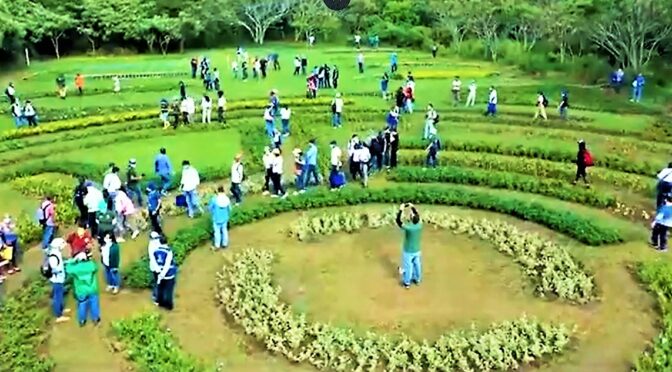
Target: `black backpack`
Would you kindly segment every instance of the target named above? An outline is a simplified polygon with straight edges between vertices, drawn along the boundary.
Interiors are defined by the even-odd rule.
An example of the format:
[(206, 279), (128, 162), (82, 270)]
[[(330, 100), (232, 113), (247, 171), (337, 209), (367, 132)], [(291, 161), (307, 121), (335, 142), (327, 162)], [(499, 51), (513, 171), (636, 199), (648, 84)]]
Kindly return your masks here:
[(542, 95), (543, 99), (542, 103), (544, 107), (547, 107), (549, 103), (549, 102), (546, 96), (544, 95), (543, 97)]
[(50, 254), (47, 258), (47, 260), (42, 264), (40, 268), (40, 272), (43, 277), (47, 279), (51, 279), (54, 273), (49, 261), (50, 257), (55, 257), (60, 261), (56, 255), (52, 254)]
[(433, 124), (437, 124), (439, 121), (439, 115), (437, 112), (433, 121)]

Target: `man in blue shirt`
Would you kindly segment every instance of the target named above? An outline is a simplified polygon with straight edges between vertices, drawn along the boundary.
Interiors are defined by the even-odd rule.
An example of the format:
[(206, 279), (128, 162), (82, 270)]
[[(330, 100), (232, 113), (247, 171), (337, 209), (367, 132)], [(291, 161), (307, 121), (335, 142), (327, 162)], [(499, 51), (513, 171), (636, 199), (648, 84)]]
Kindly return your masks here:
[(639, 103), (641, 100), (643, 92), (643, 88), (645, 84), (645, 80), (642, 74), (640, 73), (639, 73), (634, 80), (632, 84), (633, 90), (633, 96), (631, 100), (631, 102), (635, 101), (633, 102)]
[(153, 253), (154, 258), (158, 268), (157, 283), (157, 301), (159, 306), (168, 310), (172, 310), (174, 307), (174, 291), (178, 267), (174, 260), (174, 255), (171, 248), (168, 246), (166, 238), (162, 236), (160, 239), (160, 245)]
[(173, 172), (172, 167), (170, 160), (166, 154), (166, 149), (161, 147), (160, 152), (155, 159), (155, 172), (158, 177), (160, 181), (160, 190), (164, 195), (170, 187)]
[(315, 143), (316, 141), (315, 139), (311, 139), (305, 152), (305, 162), (303, 172), (303, 181), (302, 185), (304, 189), (308, 186), (308, 183), (312, 175), (314, 178), (316, 186), (319, 182), (319, 179), (317, 169), (317, 165), (318, 149)]
[(223, 186), (219, 186), (217, 190), (217, 194), (212, 197), (209, 203), (208, 208), (210, 212), (213, 225), (214, 238), (213, 247), (213, 251), (222, 248), (227, 248), (229, 243), (228, 228), (231, 211), (231, 204), (230, 200), (226, 194)]
[(396, 52), (393, 52), (390, 57), (390, 69), (392, 73), (395, 73), (397, 71), (398, 67), (398, 57)]
[(659, 251), (663, 252), (667, 252), (667, 234), (670, 227), (672, 227), (672, 197), (667, 196), (664, 204), (658, 208), (657, 213), (652, 224), (652, 232), (650, 244)]

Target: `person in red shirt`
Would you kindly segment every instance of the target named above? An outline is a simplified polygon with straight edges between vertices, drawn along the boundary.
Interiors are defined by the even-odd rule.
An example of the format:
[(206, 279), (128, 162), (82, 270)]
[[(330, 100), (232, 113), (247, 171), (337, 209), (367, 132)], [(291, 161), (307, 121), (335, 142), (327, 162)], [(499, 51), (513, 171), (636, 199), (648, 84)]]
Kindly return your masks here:
[(66, 241), (70, 246), (71, 250), (71, 257), (74, 257), (83, 252), (89, 255), (91, 251), (93, 240), (91, 235), (87, 229), (81, 223), (76, 231), (69, 234)]

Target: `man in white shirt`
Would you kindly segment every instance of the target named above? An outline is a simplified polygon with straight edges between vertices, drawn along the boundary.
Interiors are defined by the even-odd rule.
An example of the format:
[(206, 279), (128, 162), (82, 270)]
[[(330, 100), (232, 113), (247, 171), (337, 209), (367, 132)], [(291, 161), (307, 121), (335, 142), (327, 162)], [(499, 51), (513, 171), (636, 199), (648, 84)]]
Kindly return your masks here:
[(357, 35), (354, 35), (354, 39), (355, 45), (358, 49), (359, 48), (361, 44), (361, 36), (359, 34), (355, 34)]
[(200, 183), (200, 178), (196, 169), (191, 166), (189, 160), (184, 160), (182, 163), (183, 167), (181, 181), (181, 189), (185, 198), (189, 218), (193, 218), (196, 210), (200, 213), (204, 213), (200, 205), (197, 188)]
[(451, 89), (453, 97), (453, 105), (455, 106), (459, 103), (460, 99), (461, 85), (462, 84), (460, 79), (459, 76), (456, 76), (453, 81), (452, 84), (452, 89)]
[(337, 145), (336, 141), (331, 141), (330, 145), (331, 149), (330, 156), (330, 163), (332, 172), (338, 172), (342, 165), (341, 156), (342, 158), (342, 151)]
[(280, 111), (280, 114), (282, 126), (282, 133), (285, 137), (290, 135), (290, 126), (291, 110), (287, 105), (283, 105)]
[(110, 198), (114, 199), (122, 184), (118, 174), (120, 169), (116, 166), (113, 166), (110, 173), (105, 176), (103, 182), (103, 188), (109, 192)]
[(271, 178), (273, 185), (274, 189), (274, 193), (272, 195), (273, 198), (280, 196), (283, 198), (287, 197), (287, 194), (284, 189), (282, 185), (283, 164), (283, 160), (280, 149), (277, 148), (272, 151), (273, 156), (272, 167), (271, 172), (272, 170)]
[(371, 158), (370, 151), (367, 147), (360, 143), (356, 145), (353, 157), (357, 164), (358, 163), (360, 168), (359, 173), (362, 179), (362, 183), (364, 187), (368, 187), (368, 182), (369, 162)]
[(91, 182), (87, 182), (86, 184), (87, 190), (87, 194), (83, 197), (83, 202), (87, 209), (87, 220), (93, 236), (96, 236), (98, 232), (96, 218), (96, 214), (99, 210), (99, 206), (104, 201), (104, 197), (101, 191), (94, 187)]
[(657, 175), (657, 209), (664, 204), (666, 196), (672, 192), (672, 161), (667, 167), (660, 171)]
[(207, 124), (211, 123), (212, 103), (211, 99), (208, 95), (204, 95), (201, 102), (202, 116), (202, 122), (203, 124)]
[(294, 69), (293, 76), (300, 75), (301, 65), (301, 60), (297, 55), (294, 60)]
[(242, 154), (235, 155), (234, 161), (231, 168), (231, 192), (236, 205), (239, 205), (242, 201), (242, 191), (240, 186), (243, 181), (244, 177), (244, 168), (242, 162)]
[(475, 80), (472, 80), (468, 87), (468, 94), (465, 107), (472, 107), (475, 105), (476, 93), (477, 86)]
[(16, 96), (15, 89), (13, 82), (10, 82), (7, 87), (5, 91), (5, 95), (6, 95), (10, 103), (10, 104), (14, 104), (16, 100)]
[(217, 106), (218, 120), (220, 124), (222, 124), (226, 122), (225, 118), (226, 106), (226, 99), (222, 90), (219, 90), (217, 93), (218, 97), (217, 102)]
[(487, 110), (485, 114), (487, 116), (495, 116), (496, 114), (496, 110), (498, 100), (497, 93), (497, 92), (494, 86), (491, 86), (489, 95), (488, 102)]
[(186, 98), (187, 104), (187, 109), (189, 121), (190, 123), (193, 122), (193, 118), (196, 110), (195, 103), (194, 99), (192, 97), (188, 97)]
[(309, 44), (309, 46), (313, 47), (315, 40), (315, 36), (311, 34), (308, 38)]
[(363, 53), (359, 52), (357, 56), (357, 62), (359, 73), (364, 73), (364, 57)]
[(545, 108), (548, 103), (548, 102), (543, 92), (539, 91), (538, 94), (537, 98), (536, 109), (534, 117), (534, 119), (536, 119), (540, 116), (545, 120), (547, 120), (547, 116)]
[(342, 123), (342, 113), (344, 105), (344, 101), (340, 93), (336, 93), (336, 95), (332, 103), (332, 125), (335, 129), (341, 127)]
[(189, 112), (189, 105), (187, 99), (185, 98), (180, 101), (180, 111), (182, 115), (182, 119), (184, 124), (186, 125), (190, 123)]

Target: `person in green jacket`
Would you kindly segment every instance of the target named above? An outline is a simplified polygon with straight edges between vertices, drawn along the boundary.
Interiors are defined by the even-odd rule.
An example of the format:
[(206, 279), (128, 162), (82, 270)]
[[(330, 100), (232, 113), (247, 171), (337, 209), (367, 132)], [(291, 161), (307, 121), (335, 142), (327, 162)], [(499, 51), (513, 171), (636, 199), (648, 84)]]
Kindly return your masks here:
[[(411, 283), (418, 284), (421, 282), (422, 271), (420, 243), (421, 239), (422, 225), (418, 211), (413, 204), (407, 203), (400, 205), (396, 218), (396, 223), (404, 232), (404, 239), (402, 255), (402, 264), (400, 268), (400, 273), (402, 277), (402, 284), (406, 289), (410, 288)], [(410, 220), (404, 223), (402, 220), (402, 216), (405, 210), (410, 208)]]
[(119, 245), (116, 240), (113, 233), (107, 233), (104, 237), (104, 244), (100, 247), (101, 253), (101, 259), (105, 272), (105, 277), (107, 285), (106, 291), (111, 291), (115, 295), (119, 292), (120, 284), (120, 275), (119, 271), (120, 261), (120, 250)]
[(85, 326), (88, 316), (97, 326), (100, 322), (100, 312), (99, 295), (97, 273), (97, 264), (85, 255), (79, 255), (65, 262), (65, 274), (73, 279), (74, 295), (77, 302), (77, 317), (80, 326)]
[(103, 190), (103, 197), (96, 213), (96, 220), (98, 227), (98, 233), (97, 240), (101, 246), (105, 244), (104, 237), (108, 234), (114, 235), (114, 230), (116, 226), (116, 214), (114, 209), (113, 200), (111, 199), (107, 190)]

